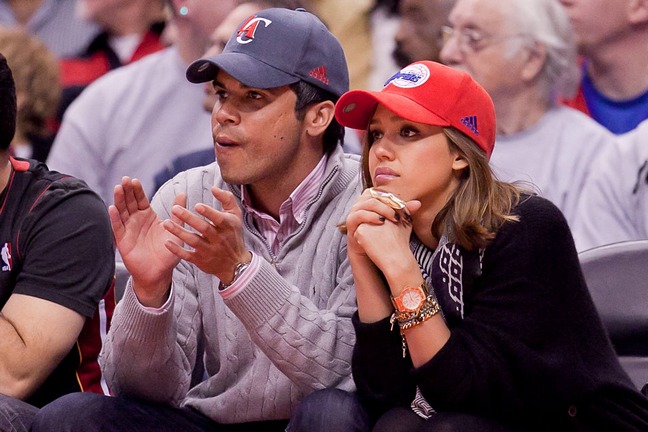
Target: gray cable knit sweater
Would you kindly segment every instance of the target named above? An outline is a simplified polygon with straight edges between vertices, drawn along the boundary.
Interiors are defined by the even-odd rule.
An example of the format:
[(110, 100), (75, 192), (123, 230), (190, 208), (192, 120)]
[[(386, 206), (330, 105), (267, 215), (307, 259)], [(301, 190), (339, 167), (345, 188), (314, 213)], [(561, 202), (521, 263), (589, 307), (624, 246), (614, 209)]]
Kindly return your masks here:
[[(129, 283), (123, 299), (117, 307), (101, 358), (102, 367), (112, 391), (118, 395), (136, 397), (155, 402), (191, 406), (219, 423), (232, 423), (289, 418), (292, 410), (303, 396), (317, 389), (335, 386), (349, 391), (354, 388), (351, 376), (351, 360), (355, 337), (350, 317), (357, 308), (351, 270), (346, 254), (346, 238), (336, 227), (345, 217), (361, 190), (358, 157), (345, 154), (339, 149), (329, 157), (325, 179), (301, 226), (286, 240), (278, 253), (274, 256), (244, 211), (244, 237), (247, 247), (264, 259), (261, 269), (244, 289), (226, 301), (218, 294), (219, 280), (183, 260), (174, 271), (171, 300), (168, 309), (160, 313), (149, 312), (139, 304)], [(216, 163), (181, 173), (162, 187), (151, 203), (161, 219), (169, 218), (173, 197), (180, 192), (187, 192), (187, 209), (201, 202), (220, 208), (210, 191), (212, 185), (229, 188), (240, 200), (240, 188), (226, 185), (221, 177)], [(192, 380), (198, 373), (200, 380)]]

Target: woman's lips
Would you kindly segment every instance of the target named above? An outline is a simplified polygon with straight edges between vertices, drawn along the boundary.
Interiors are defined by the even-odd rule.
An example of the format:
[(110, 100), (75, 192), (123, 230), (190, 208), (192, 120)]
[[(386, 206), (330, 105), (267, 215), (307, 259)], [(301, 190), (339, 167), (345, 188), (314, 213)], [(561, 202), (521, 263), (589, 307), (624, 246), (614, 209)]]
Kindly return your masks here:
[(374, 170), (374, 176), (373, 180), (375, 185), (380, 185), (385, 184), (398, 177), (398, 174), (390, 168), (383, 167), (379, 167)]

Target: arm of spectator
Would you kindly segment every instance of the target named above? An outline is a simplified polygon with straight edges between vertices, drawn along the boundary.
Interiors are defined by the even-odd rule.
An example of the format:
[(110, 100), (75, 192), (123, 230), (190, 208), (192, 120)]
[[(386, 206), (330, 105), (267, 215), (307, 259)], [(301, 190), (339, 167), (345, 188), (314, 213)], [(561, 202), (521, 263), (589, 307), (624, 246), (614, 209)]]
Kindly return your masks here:
[[(156, 402), (178, 404), (188, 391), (193, 359), (187, 359), (184, 352), (175, 344), (178, 331), (173, 312), (176, 294), (171, 291), (174, 269), (181, 261), (168, 250), (169, 244), (178, 248), (178, 238), (167, 232), (164, 226), (166, 217), (170, 218), (177, 224), (181, 222), (169, 214), (169, 210), (163, 205), (184, 207), (186, 203), (186, 194), (175, 194), (156, 211), (151, 206), (139, 181), (124, 176), (120, 185), (115, 186), (114, 203), (109, 209), (114, 235), (123, 261), (131, 276), (123, 298), (113, 317), (113, 323), (102, 352), (102, 369), (111, 388), (117, 395), (127, 395)], [(190, 329), (199, 327), (199, 321), (193, 321)], [(197, 312), (197, 300), (190, 306)], [(197, 314), (191, 314), (192, 318), (199, 318)], [(154, 197), (154, 201), (160, 201), (160, 197)]]
[(45, 380), (75, 344), (86, 318), (92, 317), (101, 298), (109, 288), (114, 278), (114, 251), (107, 213), (103, 202), (80, 181), (68, 177), (52, 183), (33, 206), (21, 223), (21, 235), (15, 253), (22, 257), (21, 270), (11, 295), (0, 313), (0, 392), (22, 399), (31, 395)]
[(20, 399), (26, 399), (40, 386), (73, 346), (83, 326), (85, 319), (81, 314), (56, 303), (27, 295), (13, 294), (9, 299), (0, 313), (0, 393)]
[(606, 244), (638, 238), (633, 216), (634, 207), (633, 198), (636, 194), (633, 190), (640, 181), (642, 169), (637, 163), (636, 156), (626, 142), (620, 142), (608, 147), (596, 161), (589, 177), (582, 191), (574, 221), (573, 233), (577, 248), (580, 251)]

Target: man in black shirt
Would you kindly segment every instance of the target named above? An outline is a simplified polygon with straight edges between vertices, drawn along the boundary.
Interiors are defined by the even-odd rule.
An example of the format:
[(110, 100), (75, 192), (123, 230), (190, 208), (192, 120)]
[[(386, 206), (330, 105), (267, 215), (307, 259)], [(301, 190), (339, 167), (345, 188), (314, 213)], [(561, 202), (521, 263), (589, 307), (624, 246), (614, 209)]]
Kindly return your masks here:
[(45, 165), (33, 160), (19, 159), (11, 156), (9, 147), (15, 133), (16, 115), (16, 95), (13, 77), (5, 58), (0, 55), (0, 401), (0, 430), (27, 431), (37, 408), (64, 394), (77, 391), (94, 391), (108, 393), (108, 388), (102, 387), (97, 357), (101, 347), (100, 326), (107, 327), (114, 305), (110, 292), (114, 282), (114, 249), (109, 219), (103, 201), (80, 180), (47, 169)]

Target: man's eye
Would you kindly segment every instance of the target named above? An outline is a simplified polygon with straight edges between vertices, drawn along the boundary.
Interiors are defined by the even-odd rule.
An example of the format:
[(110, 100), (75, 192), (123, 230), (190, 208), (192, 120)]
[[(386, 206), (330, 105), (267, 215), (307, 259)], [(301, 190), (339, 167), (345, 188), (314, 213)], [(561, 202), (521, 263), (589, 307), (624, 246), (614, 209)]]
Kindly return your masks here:
[(465, 41), (468, 46), (472, 49), (476, 49), (480, 46), (479, 45), (483, 39), (483, 35), (480, 33), (476, 31), (466, 31), (464, 34)]
[(262, 98), (262, 94), (259, 93), (255, 91), (250, 91), (248, 94), (248, 95), (251, 99), (255, 99), (257, 100)]
[(216, 89), (215, 92), (216, 96), (220, 99), (223, 99), (227, 97), (227, 92), (223, 90)]

